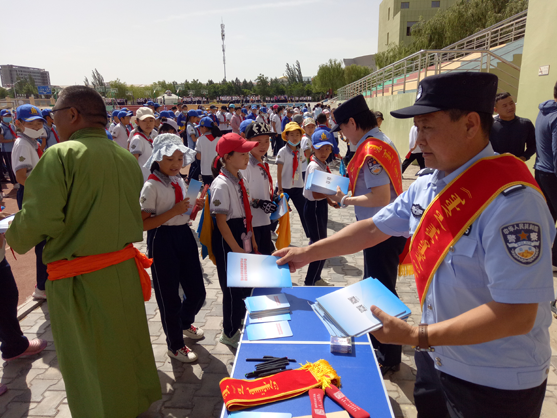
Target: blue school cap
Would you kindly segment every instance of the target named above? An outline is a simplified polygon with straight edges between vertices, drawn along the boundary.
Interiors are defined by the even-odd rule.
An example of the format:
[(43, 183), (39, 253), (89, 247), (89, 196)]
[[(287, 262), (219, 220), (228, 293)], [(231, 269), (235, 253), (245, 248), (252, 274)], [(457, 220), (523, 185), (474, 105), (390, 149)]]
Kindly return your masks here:
[(26, 122), (30, 122), (36, 120), (43, 120), (43, 122), (46, 122), (43, 117), (40, 109), (35, 106), (28, 104), (22, 105), (17, 108), (17, 118)]
[(201, 118), (202, 116), (203, 118), (203, 112), (204, 111), (200, 110), (195, 111), (197, 112), (197, 116)]
[(0, 111), (0, 116), (10, 115), (11, 117), (12, 113), (7, 109), (4, 109)]
[(334, 148), (334, 138), (333, 134), (323, 129), (317, 129), (313, 134), (311, 139), (313, 148), (318, 149), (325, 145), (330, 145)]
[(255, 104), (251, 106), (251, 108), (252, 110), (257, 109), (257, 104), (256, 106)]
[(119, 119), (125, 117), (133, 116), (133, 112), (124, 110), (122, 110), (118, 113), (118, 117)]
[(198, 113), (196, 110), (190, 110), (187, 112), (187, 116), (190, 117), (198, 117), (199, 114)]
[(230, 104), (229, 107), (230, 108), (234, 109), (235, 107), (235, 105), (234, 104)]
[(159, 109), (157, 108), (161, 107), (161, 105), (157, 103), (153, 103), (155, 104), (151, 105), (155, 107), (155, 109)]
[(242, 113), (247, 114), (247, 109), (245, 108), (243, 108), (241, 109)]
[(241, 121), (240, 128), (240, 132), (244, 133), (246, 129), (250, 124), (254, 123), (254, 120), (252, 119), (247, 119), (242, 122)]
[(200, 120), (199, 125), (207, 128), (211, 128), (213, 125), (213, 120), (209, 117), (204, 117)]
[(155, 103), (152, 101), (148, 101), (144, 106), (146, 107), (151, 106), (155, 106)]
[(267, 112), (267, 108), (265, 107), (261, 107), (260, 110), (262, 113), (266, 114)]
[(45, 117), (50, 116), (52, 118), (51, 112), (53, 111), (50, 109), (43, 109), (41, 113), (43, 118), (47, 118)]
[(118, 117), (118, 116), (120, 112), (120, 110), (116, 109), (117, 110), (113, 110), (112, 115), (112, 117)]

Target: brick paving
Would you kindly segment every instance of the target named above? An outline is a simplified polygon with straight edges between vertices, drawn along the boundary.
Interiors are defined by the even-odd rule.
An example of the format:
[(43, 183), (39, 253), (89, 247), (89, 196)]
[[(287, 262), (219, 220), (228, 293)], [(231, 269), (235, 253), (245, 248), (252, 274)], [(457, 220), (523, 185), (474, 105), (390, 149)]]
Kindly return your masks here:
[[(145, 304), (151, 339), (163, 395), (141, 418), (169, 417), (182, 418), (202, 418), (219, 417), (222, 409), (222, 400), (217, 383), (231, 372), (235, 354), (233, 350), (217, 341), (221, 333), (222, 311), (222, 297), (215, 266), (207, 259), (202, 262), (207, 293), (207, 299), (194, 324), (205, 329), (205, 339), (196, 342), (185, 340), (200, 358), (195, 364), (184, 364), (168, 358), (164, 332), (161, 325), (159, 312), (154, 296)], [(4, 364), (0, 371), (0, 381), (8, 386), (8, 392), (0, 397), (0, 416), (4, 418), (39, 417), (67, 418), (71, 416), (65, 397), (64, 383), (59, 372), (49, 319), (48, 303), (36, 304), (29, 302), (20, 309), (28, 314), (21, 320), (22, 331), (30, 338), (39, 337), (48, 341), (48, 348), (40, 355)], [(403, 363), (399, 372), (387, 374), (385, 383), (396, 417), (413, 417), (417, 416), (412, 394), (416, 372), (412, 348), (405, 346), (403, 350)], [(363, 275), (363, 258), (361, 253), (328, 259), (324, 267), (322, 277), (337, 286), (345, 286), (360, 280)], [(548, 387), (541, 417), (548, 418), (557, 416), (557, 321), (553, 322), (551, 329), (553, 352), (552, 365), (548, 378)], [(413, 277), (400, 277), (396, 287), (401, 298), (414, 312), (408, 321), (416, 325), (420, 319), (420, 309)], [(355, 221), (353, 208), (336, 210), (329, 208), (328, 235), (330, 235)], [(299, 219), (293, 207), (292, 226), (292, 245), (307, 245)], [(410, 166), (404, 176), (405, 190), (415, 178), (416, 167)], [(293, 275), (293, 282), (302, 285), (307, 267)], [(136, 244), (140, 250), (146, 251), (146, 242)], [(271, 165), (271, 169), (276, 173), (275, 165)]]

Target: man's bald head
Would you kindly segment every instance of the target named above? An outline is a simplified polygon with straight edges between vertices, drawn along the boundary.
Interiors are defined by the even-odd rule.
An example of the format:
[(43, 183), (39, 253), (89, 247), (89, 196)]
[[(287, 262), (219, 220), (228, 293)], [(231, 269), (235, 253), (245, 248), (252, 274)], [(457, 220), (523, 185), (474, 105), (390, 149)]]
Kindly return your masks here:
[(100, 94), (93, 89), (85, 86), (71, 86), (62, 90), (56, 108), (73, 107), (77, 109), (85, 122), (91, 125), (91, 127), (99, 127), (104, 128), (108, 121), (105, 104), (103, 99)]

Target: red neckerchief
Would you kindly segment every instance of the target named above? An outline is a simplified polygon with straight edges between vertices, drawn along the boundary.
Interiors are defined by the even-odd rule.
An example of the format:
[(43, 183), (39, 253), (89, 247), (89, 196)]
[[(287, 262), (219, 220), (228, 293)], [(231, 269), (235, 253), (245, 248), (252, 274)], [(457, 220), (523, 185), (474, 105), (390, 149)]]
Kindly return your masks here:
[[(37, 146), (36, 150), (40, 160), (41, 156), (42, 158), (43, 152), (38, 141), (34, 140)], [(17, 137), (20, 138), (22, 137)], [(46, 140), (45, 138), (44, 140)]]
[(134, 135), (138, 135), (142, 137), (151, 144), (152, 147), (153, 141), (153, 140), (147, 137), (143, 133), (136, 131)]
[[(320, 160), (319, 162), (315, 160), (313, 154), (310, 159), (312, 161), (317, 162), (315, 163), (319, 165)], [(325, 166), (326, 168), (328, 173), (331, 173), (330, 169), (326, 163), (325, 162)]]
[[(174, 188), (175, 196), (175, 205), (183, 200), (183, 194), (182, 189), (178, 182), (171, 182), (172, 187)], [(150, 174), (148, 178), (148, 180), (155, 180), (162, 183), (162, 181), (154, 174)]]
[(53, 133), (58, 144), (60, 142), (59, 137), (54, 127), (51, 127), (51, 130)]
[(124, 125), (124, 127), (126, 130), (128, 137), (129, 137), (131, 131), (130, 131), (126, 125)]
[(269, 181), (270, 189), (270, 195), (272, 198), (274, 189), (273, 186), (273, 181), (270, 172), (268, 163), (260, 163), (258, 162), (257, 166), (261, 167), (266, 173), (268, 177)]
[[(243, 178), (239, 179), (239, 183), (242, 193), (242, 197), (244, 209), (246, 217), (246, 228), (247, 232), (251, 231), (252, 229), (252, 217), (250, 204)], [(226, 178), (229, 178), (221, 171), (222, 172), (218, 173)]]
[(218, 126), (219, 122), (218, 117), (214, 114), (210, 113), (212, 114), (210, 116), (214, 123), (215, 122)]
[(209, 134), (207, 135), (205, 135), (208, 140), (212, 142), (215, 138), (213, 135)]
[(10, 124), (8, 124), (4, 126), (7, 126), (11, 133), (13, 137), (13, 138), (17, 138), (17, 136), (15, 132), (13, 130)]
[(297, 149), (296, 151), (292, 151), (294, 155), (293, 161), (293, 165), (292, 178), (294, 181), (295, 176), (298, 166), (298, 155), (299, 151)]

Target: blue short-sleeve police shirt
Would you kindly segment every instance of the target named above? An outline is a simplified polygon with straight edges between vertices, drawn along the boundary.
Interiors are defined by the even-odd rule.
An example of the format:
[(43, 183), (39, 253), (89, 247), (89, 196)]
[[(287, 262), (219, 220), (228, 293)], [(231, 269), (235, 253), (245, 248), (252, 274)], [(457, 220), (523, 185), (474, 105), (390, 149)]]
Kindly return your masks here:
[[(529, 186), (510, 189), (497, 196), (449, 251), (439, 267), (424, 298), (422, 323), (435, 323), (450, 319), (491, 301), (510, 304), (539, 303), (535, 325), (529, 333), (469, 346), (438, 346), (430, 355), (439, 370), (470, 382), (500, 389), (515, 390), (531, 388), (539, 385), (546, 379), (551, 355), (548, 330), (552, 319), (549, 303), (554, 297), (551, 263), (551, 249), (555, 233), (555, 226), (543, 197)], [(409, 237), (414, 233), (426, 208), (433, 199), (450, 182), (478, 159), (493, 155), (493, 148), (489, 144), (484, 150), (458, 170), (447, 176), (437, 170), (431, 175), (421, 177), (391, 204), (380, 211), (372, 219), (381, 231), (389, 235)]]

